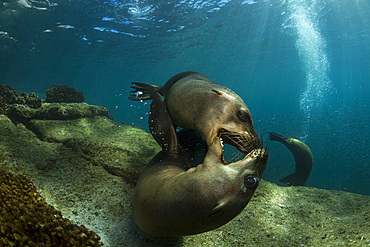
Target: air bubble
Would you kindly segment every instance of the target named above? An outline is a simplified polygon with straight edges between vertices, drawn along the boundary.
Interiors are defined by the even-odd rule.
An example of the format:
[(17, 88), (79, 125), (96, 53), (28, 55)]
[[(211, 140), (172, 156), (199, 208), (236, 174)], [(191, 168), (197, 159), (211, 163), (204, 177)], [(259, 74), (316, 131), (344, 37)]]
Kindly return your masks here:
[(135, 96), (138, 97), (144, 93), (141, 91), (137, 91), (136, 93), (135, 91)]

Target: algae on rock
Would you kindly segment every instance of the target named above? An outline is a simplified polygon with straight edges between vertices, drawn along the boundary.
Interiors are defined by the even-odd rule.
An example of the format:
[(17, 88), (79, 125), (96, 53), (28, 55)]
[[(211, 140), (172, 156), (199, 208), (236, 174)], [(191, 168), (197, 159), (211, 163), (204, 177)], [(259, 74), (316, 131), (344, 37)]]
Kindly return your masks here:
[(147, 133), (137, 128), (117, 123), (103, 116), (96, 116), (70, 120), (38, 120), (34, 119), (29, 122), (29, 128), (33, 130), (38, 135), (41, 140), (57, 143), (61, 142), (64, 146), (69, 148), (77, 155), (85, 159), (93, 165), (101, 165), (110, 173), (122, 177), (128, 183), (132, 185), (136, 182), (140, 174), (141, 170), (160, 149), (152, 137)]
[(32, 108), (27, 105), (19, 104), (12, 104), (8, 105), (8, 111), (7, 115), (13, 120), (24, 123), (32, 119), (51, 120), (66, 120), (97, 116), (108, 116), (109, 114), (108, 109), (104, 107), (100, 106), (89, 105), (86, 103), (43, 103), (40, 108), (36, 109)]

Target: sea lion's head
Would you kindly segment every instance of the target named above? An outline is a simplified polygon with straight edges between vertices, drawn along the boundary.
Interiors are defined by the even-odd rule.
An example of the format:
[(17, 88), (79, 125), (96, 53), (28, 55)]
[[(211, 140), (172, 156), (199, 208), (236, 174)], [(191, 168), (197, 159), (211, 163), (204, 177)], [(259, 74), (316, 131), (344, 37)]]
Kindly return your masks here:
[(252, 117), (250, 111), (245, 103), (236, 93), (229, 89), (223, 86), (212, 90), (213, 95), (208, 105), (212, 105), (213, 107), (208, 108), (203, 116), (204, 120), (203, 123), (208, 123), (208, 125), (203, 124), (203, 125), (197, 127), (205, 137), (207, 144), (210, 145), (215, 137), (217, 136), (221, 137), (224, 143), (234, 146), (240, 151), (247, 154), (253, 150), (259, 148), (261, 144), (257, 134), (254, 128)]
[[(221, 137), (215, 137), (214, 140), (209, 149), (203, 164), (210, 167), (216, 167), (213, 169), (217, 170), (217, 174), (213, 174), (209, 170), (206, 174), (212, 174), (216, 178), (213, 185), (209, 186), (209, 191), (207, 192), (213, 196), (211, 197), (219, 198), (218, 202), (210, 211), (204, 222), (210, 223), (213, 227), (220, 226), (224, 224), (239, 214), (248, 203), (252, 197), (259, 184), (267, 163), (268, 157), (268, 152), (262, 148), (258, 148), (251, 151), (242, 159), (238, 161), (229, 163), (224, 161), (223, 156), (223, 142)], [(225, 185), (220, 189), (220, 184)]]

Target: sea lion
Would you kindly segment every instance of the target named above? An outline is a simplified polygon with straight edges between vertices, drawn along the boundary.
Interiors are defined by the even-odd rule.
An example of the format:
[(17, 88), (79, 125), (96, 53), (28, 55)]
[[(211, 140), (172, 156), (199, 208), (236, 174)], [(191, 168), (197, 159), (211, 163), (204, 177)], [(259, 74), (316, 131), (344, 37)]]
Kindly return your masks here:
[(226, 163), (223, 159), (222, 138), (218, 135), (212, 141), (203, 162), (195, 167), (188, 169), (183, 158), (183, 149), (179, 146), (180, 141), (171, 118), (164, 102), (159, 93), (154, 93), (149, 118), (149, 125), (152, 135), (160, 145), (162, 149), (149, 163), (144, 169), (135, 187), (132, 204), (133, 216), (136, 223), (144, 232), (155, 237), (164, 238), (172, 238), (187, 235), (197, 234), (217, 228), (225, 224), (239, 214), (248, 203), (257, 188), (268, 159), (267, 151), (259, 147), (247, 154), (245, 158), (234, 163)]
[(276, 132), (269, 132), (270, 136), (269, 137), (270, 140), (278, 141), (282, 143), (290, 150), (294, 157), (296, 164), (296, 168), (294, 173), (283, 178), (279, 181), (295, 186), (303, 186), (306, 182), (309, 176), (312, 169), (313, 163), (313, 156), (311, 151), (309, 147), (304, 143), (296, 139), (285, 136)]
[(168, 108), (174, 124), (178, 127), (197, 130), (204, 137), (208, 147), (210, 146), (216, 136), (221, 136), (225, 143), (235, 146), (242, 152), (246, 154), (260, 146), (259, 139), (254, 128), (251, 114), (247, 106), (241, 98), (234, 92), (228, 88), (219, 84), (214, 83), (206, 76), (198, 72), (187, 71), (178, 74), (169, 79), (164, 86), (158, 86), (137, 82), (133, 82), (133, 90), (129, 99), (137, 101), (148, 100), (152, 99), (150, 92), (154, 90), (165, 97), (165, 102)]

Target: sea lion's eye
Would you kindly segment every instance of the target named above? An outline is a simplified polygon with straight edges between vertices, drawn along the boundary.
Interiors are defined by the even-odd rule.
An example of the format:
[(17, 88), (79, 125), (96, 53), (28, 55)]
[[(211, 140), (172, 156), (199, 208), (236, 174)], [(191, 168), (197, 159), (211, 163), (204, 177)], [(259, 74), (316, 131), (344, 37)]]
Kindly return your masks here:
[(250, 176), (252, 177), (247, 177), (244, 182), (244, 185), (249, 188), (254, 187), (258, 182), (258, 178), (254, 177)]
[(248, 113), (244, 113), (239, 111), (238, 116), (240, 120), (245, 121), (249, 121), (250, 119), (247, 114)]

